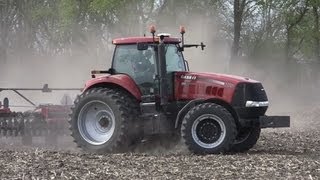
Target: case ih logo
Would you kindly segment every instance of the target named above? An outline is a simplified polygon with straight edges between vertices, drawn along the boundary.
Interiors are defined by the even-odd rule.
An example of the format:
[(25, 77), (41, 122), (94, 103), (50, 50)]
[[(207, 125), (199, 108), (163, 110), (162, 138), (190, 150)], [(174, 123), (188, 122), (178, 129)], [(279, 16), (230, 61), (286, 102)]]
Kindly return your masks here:
[(197, 76), (191, 75), (181, 75), (180, 77), (181, 79), (190, 80), (196, 80), (197, 78)]

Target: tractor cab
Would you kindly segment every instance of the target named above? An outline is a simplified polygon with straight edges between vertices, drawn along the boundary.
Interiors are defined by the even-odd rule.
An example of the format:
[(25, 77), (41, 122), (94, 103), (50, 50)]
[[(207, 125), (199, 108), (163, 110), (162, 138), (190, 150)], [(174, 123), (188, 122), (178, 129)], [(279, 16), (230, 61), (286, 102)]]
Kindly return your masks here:
[[(158, 51), (157, 44), (159, 44), (160, 36), (164, 38), (165, 63), (166, 78), (171, 78), (173, 73), (177, 71), (188, 71), (184, 58), (179, 46), (180, 40), (176, 38), (171, 38), (169, 34), (160, 34), (156, 37), (151, 37), (127, 38), (115, 39), (112, 43), (116, 45), (113, 59), (112, 68), (115, 74), (124, 74), (128, 75), (133, 79), (140, 89), (142, 95), (148, 95), (154, 93), (157, 88), (158, 90), (157, 81), (157, 73), (158, 75), (160, 70), (159, 65), (159, 55)], [(171, 87), (171, 84), (167, 84), (167, 86)]]

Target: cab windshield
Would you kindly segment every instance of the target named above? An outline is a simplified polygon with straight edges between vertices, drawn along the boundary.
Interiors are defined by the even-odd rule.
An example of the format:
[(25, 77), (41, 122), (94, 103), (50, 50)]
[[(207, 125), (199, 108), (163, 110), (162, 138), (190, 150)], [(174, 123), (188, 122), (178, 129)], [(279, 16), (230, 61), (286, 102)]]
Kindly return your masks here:
[[(114, 56), (113, 61), (113, 69), (118, 73), (124, 73), (134, 77), (136, 73), (142, 73), (146, 71), (155, 73), (156, 68), (155, 65), (155, 52), (150, 45), (147, 50), (138, 50), (136, 44), (131, 45), (117, 45)], [(184, 63), (182, 52), (178, 51), (178, 46), (174, 44), (166, 44), (165, 53), (166, 51), (166, 56), (167, 72), (182, 71), (187, 71)]]

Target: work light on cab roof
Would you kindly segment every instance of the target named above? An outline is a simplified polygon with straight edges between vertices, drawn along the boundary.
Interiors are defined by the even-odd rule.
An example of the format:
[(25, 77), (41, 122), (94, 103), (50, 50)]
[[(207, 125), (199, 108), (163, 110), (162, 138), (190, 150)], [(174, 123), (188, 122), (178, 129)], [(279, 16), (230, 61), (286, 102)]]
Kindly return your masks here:
[(180, 26), (180, 32), (181, 34), (185, 34), (186, 30), (185, 32), (185, 27), (184, 26)]

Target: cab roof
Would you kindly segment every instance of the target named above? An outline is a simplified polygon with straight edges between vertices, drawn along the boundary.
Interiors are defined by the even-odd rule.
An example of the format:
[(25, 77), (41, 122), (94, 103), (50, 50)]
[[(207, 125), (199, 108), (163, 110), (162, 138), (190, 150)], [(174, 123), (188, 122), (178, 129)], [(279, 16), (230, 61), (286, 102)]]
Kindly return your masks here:
[[(145, 43), (153, 43), (153, 37), (128, 37), (124, 38), (118, 38), (113, 40), (112, 43), (116, 45), (124, 44), (128, 44)], [(179, 38), (165, 37), (164, 40), (165, 43), (176, 44), (177, 44), (181, 42)], [(159, 37), (155, 37), (155, 42), (159, 42)]]

